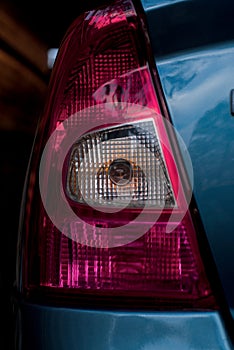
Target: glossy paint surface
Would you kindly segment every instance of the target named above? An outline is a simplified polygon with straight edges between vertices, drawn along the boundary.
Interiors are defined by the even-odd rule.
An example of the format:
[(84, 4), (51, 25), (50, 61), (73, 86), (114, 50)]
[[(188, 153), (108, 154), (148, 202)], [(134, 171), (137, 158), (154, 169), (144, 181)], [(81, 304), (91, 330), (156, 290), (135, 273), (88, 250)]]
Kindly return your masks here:
[(147, 15), (147, 19), (149, 24), (149, 30), (153, 49), (157, 56), (172, 53), (181, 50), (185, 50), (191, 48), (195, 48), (199, 50), (199, 47), (206, 45), (216, 44), (219, 42), (225, 42), (234, 39), (233, 25), (234, 11), (234, 0), (160, 0), (141, 0), (144, 9)]
[(86, 311), (70, 309), (63, 309), (48, 307), (42, 307), (24, 304), (21, 308), (20, 315), (23, 327), (21, 337), (22, 343), (20, 349), (27, 350), (31, 349), (38, 350), (75, 350), (79, 349), (98, 350), (106, 349), (111, 350), (161, 350), (165, 349), (184, 350), (192, 349), (195, 350), (231, 350), (229, 342), (222, 323), (218, 313), (212, 312), (203, 313), (199, 312), (185, 312), (175, 313), (167, 312), (145, 313), (139, 312), (135, 313), (103, 311)]
[(192, 160), (194, 173), (194, 193), (206, 232), (230, 307), (234, 308), (234, 261), (233, 257), (234, 237), (234, 175), (234, 120), (230, 112), (230, 92), (234, 85), (234, 43), (226, 43), (228, 44), (203, 48), (196, 52), (189, 52), (162, 60), (157, 64), (169, 107), (174, 124), (184, 140), (189, 151)]
[[(149, 28), (150, 37), (155, 55), (155, 59), (168, 106), (174, 125), (184, 140), (192, 160), (194, 175), (194, 192), (197, 203), (219, 274), (231, 311), (234, 317), (234, 260), (233, 256), (234, 244), (234, 119), (231, 114), (230, 99), (231, 91), (234, 87), (234, 33), (230, 26), (230, 17), (234, 12), (234, 3), (227, 0), (222, 2), (216, 1), (204, 1), (202, 5), (200, 0), (169, 1), (143, 0), (143, 5), (146, 12)], [(158, 27), (157, 18), (171, 19), (169, 22), (165, 21)], [(202, 32), (197, 28), (198, 23)], [(211, 15), (207, 15), (209, 9)], [(185, 18), (181, 17), (186, 14)]]

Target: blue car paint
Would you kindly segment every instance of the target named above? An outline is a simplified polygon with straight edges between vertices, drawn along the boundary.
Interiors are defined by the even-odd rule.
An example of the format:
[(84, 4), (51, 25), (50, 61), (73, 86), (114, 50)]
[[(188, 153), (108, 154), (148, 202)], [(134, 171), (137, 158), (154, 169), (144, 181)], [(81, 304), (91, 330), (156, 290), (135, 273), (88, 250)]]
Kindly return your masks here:
[(233, 23), (234, 13), (234, 0), (148, 0), (141, 0), (147, 19), (152, 47), (157, 56), (193, 48), (199, 49), (200, 46), (215, 44), (227, 41), (234, 39)]
[(95, 311), (46, 307), (27, 304), (22, 305), (21, 315), (23, 327), (22, 332), (22, 346), (19, 350), (66, 350), (102, 350), (106, 349), (111, 350), (199, 350), (231, 350), (232, 348), (230, 344), (221, 319), (218, 313), (214, 312), (136, 312), (103, 311)]
[(197, 52), (189, 52), (162, 60), (157, 64), (173, 123), (185, 142), (192, 160), (194, 175), (194, 193), (205, 229), (215, 260), (225, 293), (231, 308), (234, 309), (234, 261), (233, 257), (234, 243), (234, 175), (234, 120), (230, 113), (230, 92), (234, 85), (234, 42), (209, 48), (202, 49)]
[[(194, 174), (194, 194), (207, 236), (231, 312), (234, 318), (234, 214), (234, 120), (230, 112), (230, 94), (234, 86), (234, 31), (230, 27), (230, 14), (234, 19), (234, 2), (228, 0), (222, 1), (203, 1), (203, 8), (200, 0), (170, 0), (166, 1), (150, 0), (143, 0), (142, 3), (148, 20), (149, 32), (155, 56), (155, 60), (159, 73), (170, 114), (175, 127), (182, 137), (189, 152), (192, 162)], [(197, 29), (198, 24), (205, 30), (202, 34)], [(194, 23), (194, 18), (199, 19), (199, 23)], [(177, 28), (176, 33), (170, 30)], [(169, 38), (171, 42), (163, 42)], [(207, 10), (211, 11), (207, 17)], [(200, 17), (196, 15), (200, 10)], [(181, 31), (184, 24), (184, 33)], [(199, 47), (193, 48), (196, 43)], [(161, 20), (165, 21), (160, 26)], [(224, 42), (219, 40), (226, 38)]]

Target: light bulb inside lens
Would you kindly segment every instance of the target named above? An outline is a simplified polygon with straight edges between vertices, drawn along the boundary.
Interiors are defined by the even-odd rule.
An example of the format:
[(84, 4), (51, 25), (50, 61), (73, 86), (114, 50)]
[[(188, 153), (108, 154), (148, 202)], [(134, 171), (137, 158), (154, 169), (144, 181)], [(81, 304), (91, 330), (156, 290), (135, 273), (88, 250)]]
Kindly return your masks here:
[(108, 172), (109, 177), (112, 182), (113, 183), (118, 186), (124, 186), (130, 183), (132, 179), (132, 166), (129, 161), (128, 161), (125, 159), (116, 159), (111, 163), (109, 167)]

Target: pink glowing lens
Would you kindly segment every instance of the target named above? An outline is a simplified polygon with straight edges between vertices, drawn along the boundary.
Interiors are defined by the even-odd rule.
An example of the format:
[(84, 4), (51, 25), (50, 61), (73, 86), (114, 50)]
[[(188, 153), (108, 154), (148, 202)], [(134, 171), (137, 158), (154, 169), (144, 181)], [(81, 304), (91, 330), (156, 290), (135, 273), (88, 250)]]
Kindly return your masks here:
[[(161, 303), (169, 305), (179, 302), (182, 306), (188, 303), (193, 306), (198, 305), (199, 301), (212, 295), (200, 255), (192, 219), (188, 210), (182, 221), (175, 214), (173, 223), (168, 223), (171, 214), (175, 207), (180, 211), (181, 199), (177, 200), (178, 184), (181, 180), (175, 162), (171, 157), (170, 141), (161, 119), (160, 126), (146, 115), (136, 116), (132, 123), (113, 126), (107, 116), (110, 103), (118, 108), (119, 104), (136, 104), (153, 109), (157, 115), (162, 114), (159, 105), (160, 92), (155, 90), (141, 24), (131, 1), (125, 0), (103, 8), (86, 13), (77, 19), (70, 27), (61, 45), (51, 77), (48, 100), (43, 117), (35, 150), (35, 161), (31, 169), (28, 192), (28, 204), (26, 212), (26, 245), (24, 259), (24, 287), (29, 295), (37, 291), (52, 290), (56, 296), (72, 293), (76, 295), (76, 301), (85, 293), (122, 297), (138, 297), (145, 300), (150, 296), (152, 300), (152, 307), (160, 307)], [(85, 236), (88, 225), (92, 225), (95, 239), (101, 235), (101, 230), (126, 225), (131, 219), (140, 214), (146, 200), (150, 203), (147, 219), (152, 224), (145, 234), (137, 239), (129, 239), (129, 243), (110, 248), (101, 248), (94, 244), (90, 246), (77, 242), (58, 230), (47, 215), (41, 203), (39, 192), (36, 190), (38, 161), (36, 154), (42, 152), (44, 144), (54, 130), (67, 119), (70, 128), (82, 125), (84, 120), (91, 125), (94, 114), (89, 112), (95, 110), (95, 117), (102, 126), (86, 133), (73, 144), (64, 171), (64, 188), (69, 203), (75, 213), (82, 213), (84, 220), (79, 229)], [(133, 198), (130, 205), (120, 213), (107, 214), (92, 208), (87, 202), (104, 207), (117, 205), (112, 201), (117, 199), (117, 204), (128, 200)], [(134, 232), (131, 225), (124, 234), (128, 237), (134, 237)], [(154, 223), (153, 216), (160, 208), (161, 218)], [(150, 169), (150, 177), (145, 180), (143, 167)], [(59, 149), (54, 145), (54, 158), (59, 157)], [(168, 231), (168, 225), (173, 225), (174, 229)], [(77, 115), (77, 118), (69, 119), (70, 115)], [(72, 224), (68, 230), (73, 231)]]
[(41, 285), (45, 286), (63, 288), (76, 288), (78, 292), (84, 289), (102, 291), (108, 291), (118, 290), (132, 296), (142, 292), (142, 295), (152, 294), (163, 299), (166, 293), (168, 297), (177, 299), (196, 298), (208, 295), (209, 290), (205, 288), (205, 280), (201, 279), (201, 271), (193, 251), (192, 242), (188, 241), (188, 236), (195, 233), (188, 227), (189, 221), (188, 216), (177, 228), (170, 233), (166, 233), (166, 226), (164, 222), (158, 222), (140, 239), (125, 246), (103, 249), (85, 246), (75, 242), (51, 227), (45, 235), (42, 260), (44, 269), (41, 278)]

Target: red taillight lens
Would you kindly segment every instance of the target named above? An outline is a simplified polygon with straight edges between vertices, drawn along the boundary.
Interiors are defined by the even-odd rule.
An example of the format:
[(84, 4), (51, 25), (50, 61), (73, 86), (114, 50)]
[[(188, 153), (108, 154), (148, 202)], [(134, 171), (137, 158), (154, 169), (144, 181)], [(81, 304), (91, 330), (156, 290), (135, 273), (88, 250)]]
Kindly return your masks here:
[(149, 304), (156, 308), (170, 306), (214, 306), (212, 294), (200, 255), (193, 223), (188, 207), (188, 189), (184, 182), (185, 169), (181, 169), (181, 162), (172, 126), (161, 115), (162, 95), (155, 87), (159, 86), (156, 75), (152, 75), (152, 70), (147, 56), (148, 52), (146, 38), (142, 28), (142, 20), (138, 17), (131, 1), (118, 1), (112, 5), (85, 13), (72, 24), (61, 45), (52, 74), (47, 103), (35, 145), (29, 178), (27, 202), (23, 229), (25, 234), (23, 260), (23, 290), (31, 297), (35, 295), (58, 297), (65, 295), (64, 302), (73, 294), (75, 304), (85, 296), (112, 297), (111, 306), (115, 305), (115, 300), (139, 300), (137, 308)]

